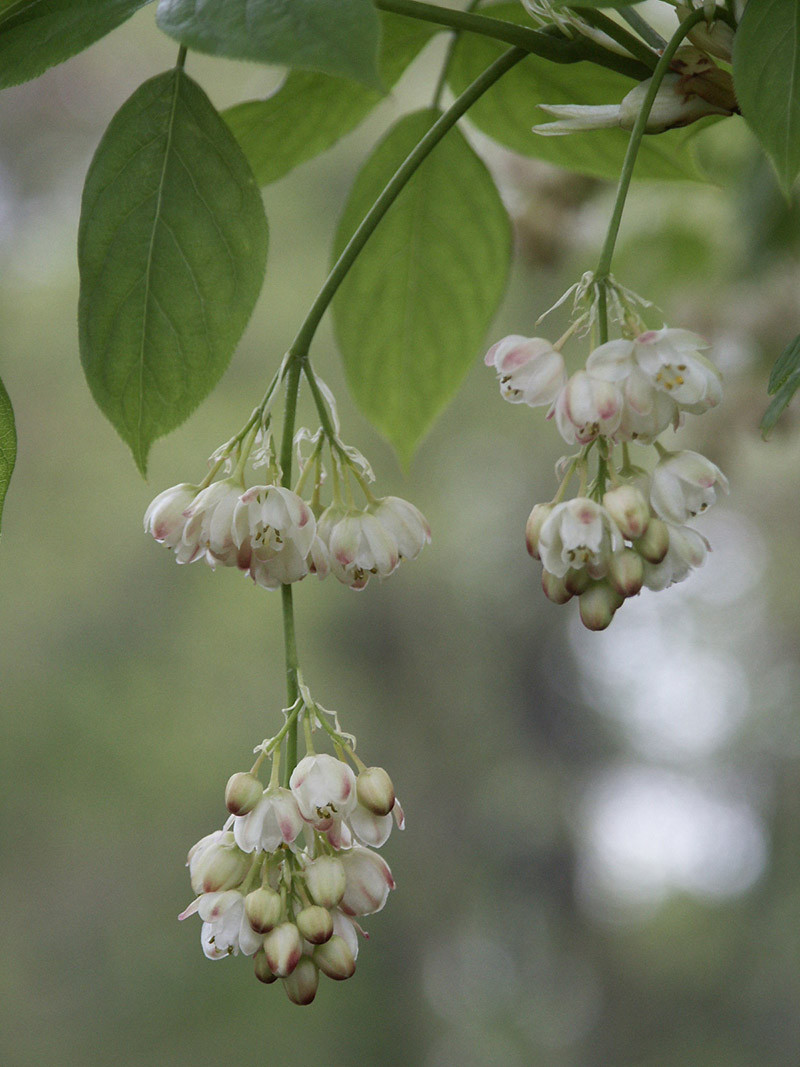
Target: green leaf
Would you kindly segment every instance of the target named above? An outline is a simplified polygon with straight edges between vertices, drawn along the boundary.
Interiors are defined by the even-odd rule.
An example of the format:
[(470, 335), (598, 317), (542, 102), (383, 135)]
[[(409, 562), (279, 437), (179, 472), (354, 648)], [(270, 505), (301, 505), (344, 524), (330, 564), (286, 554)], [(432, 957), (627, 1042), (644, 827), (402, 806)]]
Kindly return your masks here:
[(769, 396), (776, 393), (786, 382), (794, 374), (800, 369), (800, 336), (789, 343), (774, 365), (769, 378), (768, 389)]
[(767, 438), (800, 386), (800, 335), (789, 343), (773, 367), (768, 384), (768, 393), (774, 397), (763, 417), (761, 423), (762, 437)]
[(3, 505), (16, 460), (17, 442), (14, 415), (11, 401), (1, 379), (0, 382), (0, 520), (2, 516)]
[(380, 90), (377, 62), (380, 26), (372, 0), (226, 0), (212, 4), (205, 0), (159, 0), (156, 18), (160, 28), (193, 50), (223, 56), (347, 76)]
[(129, 446), (143, 474), (152, 441), (180, 425), (221, 378), (249, 317), (263, 281), (267, 244), (267, 225), (258, 189), (248, 165), (232, 134), (198, 85), (177, 68), (145, 82), (115, 115), (95, 154), (85, 183), (78, 243), (81, 282), (79, 325), (82, 364), (95, 400)]
[[(382, 93), (352, 81), (311, 72), (292, 71), (278, 90), (266, 100), (248, 101), (230, 108), (223, 115), (246, 154), (257, 179), (262, 185), (277, 180), (298, 165), (325, 151), (359, 124), (382, 99)], [(397, 15), (383, 14), (382, 22), (380, 73), (384, 84), (391, 87), (428, 41), (441, 27)]]
[(800, 171), (800, 2), (796, 0), (752, 0), (746, 7), (734, 40), (733, 72), (736, 95), (744, 117), (773, 163), (783, 188), (787, 193)]
[(32, 79), (83, 50), (116, 28), (151, 0), (15, 0), (0, 9), (0, 89)]
[[(404, 462), (408, 462), (417, 444), (458, 387), (484, 343), (485, 334), (504, 293), (511, 252), (510, 223), (487, 169), (458, 130), (453, 128), (426, 159), (379, 224), (339, 290), (334, 303), (335, 329), (351, 391), (363, 412), (392, 443)], [(335, 250), (337, 257), (393, 173), (438, 117), (438, 111), (424, 110), (405, 116), (390, 131), (369, 158), (356, 179), (337, 232)]]
[[(634, 85), (622, 75), (590, 63), (555, 64), (532, 55), (511, 70), (470, 109), (469, 118), (479, 129), (493, 139), (519, 153), (548, 161), (569, 170), (601, 178), (618, 179), (630, 134), (622, 129), (599, 130), (554, 137), (533, 134), (530, 127), (547, 121), (549, 116), (538, 109), (537, 104), (618, 104)], [(688, 131), (679, 129), (643, 138), (634, 173), (638, 179), (703, 180), (685, 143)], [(461, 93), (503, 50), (502, 44), (473, 34), (463, 34), (456, 47), (448, 81), (454, 93)], [(520, 4), (503, 4), (484, 9), (484, 13), (516, 23), (525, 21), (525, 13)]]

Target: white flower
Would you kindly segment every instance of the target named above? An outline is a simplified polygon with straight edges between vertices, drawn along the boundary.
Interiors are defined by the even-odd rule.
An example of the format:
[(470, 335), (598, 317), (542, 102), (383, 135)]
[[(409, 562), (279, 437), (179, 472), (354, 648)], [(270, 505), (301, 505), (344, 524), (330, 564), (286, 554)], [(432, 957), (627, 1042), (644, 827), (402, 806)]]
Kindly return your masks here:
[(391, 812), (385, 815), (377, 815), (359, 802), (350, 814), (348, 820), (351, 828), (356, 837), (362, 844), (377, 848), (381, 847), (390, 836), (393, 819), (401, 831), (405, 826), (404, 812), (400, 803), (395, 797)]
[(540, 530), (538, 542), (538, 551), (545, 570), (561, 579), (571, 569), (585, 568), (592, 578), (601, 578), (606, 574), (611, 555), (625, 547), (622, 534), (605, 508), (587, 497), (578, 497), (555, 506)]
[(632, 340), (621, 339), (608, 342), (593, 351), (587, 359), (587, 370), (594, 376), (615, 383), (622, 389), (629, 415), (624, 434), (651, 440), (671, 423), (678, 425), (680, 412), (701, 413), (716, 405), (721, 400), (721, 379), (718, 371), (700, 350), (709, 346), (702, 338), (688, 330), (665, 328), (659, 331), (649, 331)]
[(253, 955), (262, 945), (263, 937), (254, 931), (246, 918), (243, 895), (234, 889), (222, 892), (206, 893), (199, 897), (182, 912), (178, 919), (182, 920), (197, 912), (203, 921), (201, 933), (201, 944), (205, 955), (210, 959), (218, 959), (241, 952), (245, 955)]
[(371, 914), (381, 910), (385, 905), (389, 892), (395, 885), (390, 869), (381, 856), (367, 848), (356, 845), (350, 850), (341, 854), (341, 859), (345, 869), (347, 883), (340, 907), (345, 914), (355, 916)]
[(271, 590), (299, 580), (309, 572), (308, 558), (316, 536), (316, 523), (310, 507), (299, 496), (283, 486), (253, 486), (242, 494), (235, 508), (232, 535), (248, 570), (255, 583)]
[(644, 585), (651, 590), (662, 590), (673, 584), (683, 581), (689, 574), (691, 570), (702, 565), (709, 549), (708, 541), (695, 530), (687, 526), (678, 526), (666, 523), (669, 534), (669, 548), (662, 562), (655, 564), (644, 562)]
[(411, 503), (401, 498), (390, 496), (378, 500), (374, 505), (370, 505), (370, 511), (397, 545), (399, 559), (416, 559), (425, 544), (430, 543), (431, 537), (430, 527), (424, 515)]
[(691, 451), (680, 451), (660, 460), (653, 472), (650, 498), (653, 508), (663, 520), (678, 526), (705, 510), (716, 501), (717, 487), (728, 493), (728, 480), (718, 467), (701, 454)]
[[(555, 116), (559, 121), (533, 126), (533, 132), (542, 135), (561, 135), (587, 130), (620, 127), (626, 130), (632, 130), (650, 87), (651, 79), (647, 79), (632, 89), (618, 105), (538, 105), (541, 109)], [(733, 110), (724, 106), (724, 98), (720, 96), (720, 105), (712, 103), (688, 89), (683, 74), (669, 73), (664, 76), (656, 95), (645, 126), (645, 133), (660, 133), (668, 129), (687, 125), (707, 115), (731, 115)]]
[(182, 483), (167, 489), (158, 495), (149, 505), (144, 516), (144, 530), (152, 535), (156, 541), (166, 544), (169, 548), (175, 550), (178, 561), (182, 563), (190, 562), (199, 557), (203, 551), (199, 545), (194, 546), (194, 554), (189, 554), (181, 542), (187, 520), (186, 509), (190, 507), (198, 492), (198, 487), (187, 483)]
[(321, 831), (327, 830), (334, 825), (334, 821), (350, 814), (356, 804), (356, 778), (349, 765), (325, 753), (305, 756), (297, 765), (290, 776), (290, 788), (303, 818)]
[(554, 405), (555, 420), (562, 437), (570, 444), (586, 444), (601, 436), (611, 437), (619, 426), (623, 404), (623, 398), (618, 388), (610, 382), (592, 376), (584, 371), (579, 371), (573, 375), (559, 393)]
[(245, 815), (234, 817), (233, 832), (235, 841), (242, 851), (249, 853), (259, 850), (269, 853), (276, 851), (283, 843), (289, 844), (293, 843), (304, 826), (304, 822), (294, 797), (290, 790), (283, 788), (267, 789), (251, 812)]
[(182, 536), (182, 547), (185, 552), (192, 552), (195, 559), (197, 550), (204, 552), (206, 559), (212, 566), (218, 563), (228, 566), (242, 565), (237, 546), (234, 542), (232, 531), (233, 514), (244, 486), (234, 479), (223, 479), (208, 486), (200, 491), (184, 513), (187, 519)]
[(381, 521), (368, 511), (351, 510), (332, 504), (323, 512), (318, 525), (319, 538), (327, 546), (330, 570), (339, 581), (357, 590), (365, 587), (371, 575), (376, 575), (382, 578), (389, 576), (397, 568), (400, 558), (400, 550), (396, 541)]
[(495, 367), (500, 383), (501, 396), (512, 403), (524, 403), (532, 407), (552, 404), (566, 380), (566, 372), (563, 358), (550, 342), (541, 338), (528, 338), (518, 335), (509, 335), (491, 347), (484, 358), (485, 365)]

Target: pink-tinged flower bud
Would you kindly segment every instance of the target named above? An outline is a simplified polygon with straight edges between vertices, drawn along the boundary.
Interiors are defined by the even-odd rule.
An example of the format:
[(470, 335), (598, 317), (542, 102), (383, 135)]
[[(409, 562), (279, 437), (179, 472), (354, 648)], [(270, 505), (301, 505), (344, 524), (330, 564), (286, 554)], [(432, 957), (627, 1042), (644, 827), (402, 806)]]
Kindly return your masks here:
[(592, 579), (586, 568), (572, 569), (567, 571), (562, 580), (565, 588), (572, 596), (576, 595), (580, 596), (588, 587), (591, 583)]
[(293, 971), (283, 982), (284, 988), (290, 1001), (298, 1005), (308, 1005), (314, 1000), (318, 988), (319, 978), (318, 969), (311, 957), (303, 956)]
[(526, 543), (529, 554), (535, 559), (540, 559), (538, 544), (539, 533), (542, 526), (552, 511), (554, 505), (550, 503), (535, 504), (530, 514), (526, 523)]
[(701, 454), (691, 451), (680, 451), (660, 460), (653, 472), (651, 490), (651, 499), (654, 509), (662, 519), (675, 525), (681, 525), (691, 518), (704, 511), (716, 501), (716, 487), (728, 493), (728, 480), (718, 467)]
[(189, 863), (191, 884), (196, 893), (214, 893), (230, 890), (240, 885), (250, 867), (251, 857), (241, 851), (233, 842), (233, 835), (226, 833), (220, 840), (192, 856)]
[(355, 775), (348, 765), (332, 756), (324, 754), (305, 756), (295, 768), (290, 779), (290, 788), (303, 818), (321, 830), (329, 829), (336, 817), (347, 816), (355, 807), (357, 800)]
[(257, 777), (247, 772), (238, 772), (229, 778), (225, 792), (225, 801), (228, 811), (235, 815), (244, 815), (252, 811), (262, 796), (263, 786)]
[(334, 856), (321, 856), (307, 865), (304, 875), (308, 892), (315, 903), (325, 908), (332, 908), (340, 903), (346, 887), (346, 877), (345, 870), (340, 859)]
[(608, 580), (617, 593), (625, 598), (637, 595), (642, 587), (644, 576), (644, 566), (642, 558), (634, 549), (626, 548), (613, 556), (609, 565)]
[(316, 947), (313, 954), (313, 958), (316, 964), (325, 975), (335, 980), (345, 980), (354, 974), (356, 966), (353, 954), (343, 938), (334, 934), (326, 943)]
[(156, 541), (165, 544), (173, 550), (179, 546), (187, 519), (184, 513), (194, 500), (199, 490), (197, 486), (187, 483), (181, 483), (162, 492), (149, 504), (144, 516), (144, 530), (153, 536)]
[(626, 538), (635, 539), (644, 535), (650, 520), (650, 509), (646, 498), (638, 489), (631, 485), (620, 485), (604, 494), (603, 505)]
[(605, 580), (594, 584), (580, 597), (579, 606), (581, 620), (586, 628), (595, 631), (605, 630), (610, 624), (616, 611), (621, 604), (623, 599)]
[(295, 969), (302, 955), (302, 940), (297, 926), (289, 922), (284, 922), (267, 933), (264, 940), (264, 949), (269, 967), (276, 976), (287, 977)]
[(283, 911), (282, 901), (279, 893), (268, 887), (261, 887), (250, 892), (245, 898), (245, 912), (252, 929), (258, 933), (267, 933), (280, 923)]
[(546, 570), (543, 570), (541, 580), (542, 588), (547, 598), (553, 603), (561, 605), (566, 603), (571, 599), (573, 595), (566, 587), (563, 579), (558, 577)]
[(387, 772), (382, 767), (370, 767), (360, 772), (356, 780), (358, 802), (375, 815), (384, 816), (391, 812), (395, 802), (395, 794), (393, 784)]
[(367, 848), (356, 845), (350, 850), (342, 854), (341, 860), (345, 870), (347, 885), (340, 906), (345, 913), (351, 915), (367, 915), (381, 910), (385, 905), (389, 891), (395, 887), (390, 869), (381, 856)]
[(327, 942), (333, 934), (333, 921), (329, 911), (319, 905), (311, 905), (299, 911), (295, 917), (295, 922), (303, 938), (313, 944), (318, 945)]
[(599, 436), (612, 437), (620, 423), (624, 404), (622, 393), (613, 383), (593, 376), (584, 371), (579, 371), (572, 376), (559, 394), (554, 405), (556, 425), (563, 438), (570, 444), (588, 444)]
[(564, 384), (566, 375), (563, 357), (555, 350), (550, 342), (541, 338), (528, 338), (518, 335), (511, 335), (494, 344), (485, 355), (485, 365), (496, 368), (502, 397), (512, 403), (524, 403), (532, 407), (551, 404)]
[(669, 549), (670, 539), (668, 527), (661, 519), (652, 518), (644, 535), (635, 541), (634, 548), (646, 561), (652, 564), (658, 564), (663, 560)]
[(277, 976), (271, 971), (263, 948), (258, 950), (254, 957), (254, 973), (258, 980), (265, 984), (271, 984), (277, 980)]
[(417, 558), (423, 547), (431, 541), (431, 530), (426, 518), (413, 504), (401, 498), (389, 496), (370, 506), (372, 513), (397, 545), (399, 558), (413, 560)]

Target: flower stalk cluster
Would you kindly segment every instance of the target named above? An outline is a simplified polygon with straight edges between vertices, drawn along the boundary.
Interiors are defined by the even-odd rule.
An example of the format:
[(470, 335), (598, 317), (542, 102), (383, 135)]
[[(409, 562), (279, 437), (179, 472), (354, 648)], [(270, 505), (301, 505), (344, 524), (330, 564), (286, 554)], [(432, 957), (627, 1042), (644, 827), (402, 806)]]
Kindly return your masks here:
[[(310, 442), (310, 455), (301, 458), (300, 473), (294, 491), (281, 484), (281, 471), (266, 418), (258, 433), (235, 439), (235, 470), (231, 453), (216, 454), (211, 476), (201, 485), (182, 483), (163, 491), (150, 504), (144, 516), (144, 530), (173, 551), (179, 564), (203, 560), (213, 568), (218, 566), (237, 567), (261, 587), (272, 590), (299, 581), (311, 572), (321, 579), (330, 574), (352, 589), (363, 589), (372, 575), (383, 579), (393, 574), (403, 560), (416, 558), (431, 536), (427, 520), (413, 504), (396, 496), (376, 497), (369, 488), (374, 476), (362, 454), (339, 439), (332, 397), (327, 398), (332, 410), (324, 411), (326, 427), (313, 434), (302, 428), (294, 438), (299, 450)], [(252, 451), (254, 466), (266, 466), (272, 476), (266, 484), (245, 486), (244, 468)], [(325, 445), (330, 457), (330, 479), (322, 458)], [(227, 466), (228, 476), (213, 481), (214, 475)], [(323, 500), (328, 482), (332, 486), (328, 501)], [(305, 487), (310, 487), (309, 499), (304, 499)]]
[[(205, 957), (214, 960), (240, 954), (253, 957), (255, 976), (267, 985), (281, 979), (288, 998), (296, 1004), (310, 1004), (316, 995), (320, 973), (334, 980), (345, 980), (354, 974), (362, 930), (358, 919), (381, 910), (395, 885), (390, 869), (377, 851), (387, 840), (394, 824), (403, 829), (404, 815), (388, 773), (381, 767), (367, 767), (355, 753), (355, 738), (341, 731), (337, 716), (316, 704), (303, 684), (297, 705), (285, 712), (286, 721), (279, 734), (258, 746), (256, 763), (249, 771), (233, 774), (226, 787), (225, 800), (229, 816), (222, 829), (205, 836), (190, 849), (187, 863), (195, 898), (178, 918), (198, 914), (202, 920), (201, 943)], [(308, 751), (289, 776), (288, 788), (280, 785), (281, 744), (293, 723), (301, 723)], [(330, 739), (335, 754), (315, 751), (312, 734), (321, 727)], [(259, 767), (271, 760), (271, 771), (266, 786), (259, 777)]]
[[(552, 501), (535, 505), (527, 521), (526, 540), (529, 553), (543, 564), (542, 585), (547, 598), (560, 604), (578, 596), (582, 622), (593, 631), (606, 628), (625, 599), (637, 595), (643, 587), (658, 591), (685, 579), (706, 557), (709, 542), (688, 523), (714, 503), (719, 491), (728, 492), (728, 481), (716, 465), (695, 451), (668, 451), (660, 439), (667, 430), (680, 428), (687, 414), (699, 415), (720, 403), (722, 378), (706, 354), (707, 342), (687, 329), (646, 330), (630, 294), (611, 279), (596, 284), (584, 279), (581, 290), (593, 302), (605, 287), (605, 305), (619, 309), (620, 337), (593, 348), (581, 369), (568, 376), (560, 347), (569, 335), (597, 320), (595, 308), (577, 309), (573, 328), (556, 344), (541, 337), (508, 336), (491, 347), (484, 361), (497, 372), (501, 394), (508, 402), (546, 407), (564, 440), (580, 450), (560, 461), (561, 485)], [(656, 462), (650, 471), (631, 462), (630, 445), (653, 446)], [(571, 499), (564, 499), (573, 476), (579, 479), (578, 494)]]

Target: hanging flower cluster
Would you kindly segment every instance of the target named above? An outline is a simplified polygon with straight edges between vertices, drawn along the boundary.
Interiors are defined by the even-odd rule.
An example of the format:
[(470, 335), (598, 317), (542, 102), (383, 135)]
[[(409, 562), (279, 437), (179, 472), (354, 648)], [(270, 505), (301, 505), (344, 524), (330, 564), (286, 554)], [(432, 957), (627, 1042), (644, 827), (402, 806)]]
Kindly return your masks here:
[[(368, 485), (375, 478), (365, 458), (352, 447), (343, 444), (335, 433), (299, 431), (296, 443), (312, 442), (312, 452), (302, 463), (296, 492), (281, 485), (280, 470), (272, 442), (264, 426), (240, 448), (236, 470), (227, 477), (214, 482), (213, 473), (230, 461), (228, 454), (218, 455), (211, 477), (201, 486), (183, 483), (165, 490), (152, 501), (144, 516), (144, 530), (174, 551), (178, 564), (204, 560), (213, 568), (219, 565), (236, 567), (248, 574), (257, 585), (271, 590), (300, 580), (311, 572), (324, 579), (329, 573), (353, 589), (363, 589), (372, 575), (382, 579), (392, 575), (403, 559), (415, 559), (431, 536), (427, 520), (413, 504), (398, 497), (374, 497)], [(259, 443), (255, 462), (270, 469), (271, 483), (246, 487), (243, 472), (252, 444)], [(321, 503), (327, 475), (322, 463), (322, 448), (328, 442), (332, 473), (332, 494), (327, 507)], [(302, 498), (303, 486), (314, 479), (310, 502)], [(353, 482), (364, 501), (355, 502)]]
[[(646, 330), (633, 305), (632, 294), (608, 280), (608, 302), (624, 336), (593, 348), (583, 368), (568, 377), (560, 347), (573, 332), (596, 325), (596, 285), (590, 275), (575, 287), (577, 309), (588, 295), (590, 310), (579, 314), (566, 336), (554, 344), (542, 338), (506, 337), (491, 347), (484, 361), (498, 373), (501, 395), (510, 402), (545, 407), (567, 444), (580, 446), (580, 452), (559, 461), (562, 483), (553, 501), (534, 506), (526, 526), (528, 552), (543, 563), (542, 584), (547, 597), (560, 604), (578, 595), (582, 622), (591, 630), (605, 629), (626, 598), (637, 595), (643, 586), (657, 591), (681, 580), (703, 563), (709, 546), (705, 538), (686, 523), (715, 503), (718, 491), (728, 492), (728, 481), (716, 465), (695, 451), (668, 451), (658, 438), (670, 428), (678, 429), (687, 414), (701, 414), (720, 403), (721, 375), (704, 353), (708, 346), (698, 335), (683, 329)], [(650, 472), (630, 462), (629, 444), (652, 445), (658, 460)], [(568, 484), (575, 474), (581, 479), (577, 497), (564, 501)], [(589, 478), (592, 457), (596, 464), (595, 477)]]
[[(387, 841), (394, 822), (402, 829), (405, 819), (388, 773), (380, 767), (366, 767), (355, 753), (355, 739), (340, 730), (336, 715), (313, 702), (307, 689), (301, 685), (301, 698), (288, 712), (281, 732), (258, 747), (259, 757), (251, 770), (231, 776), (224, 795), (230, 815), (223, 828), (201, 839), (189, 852), (188, 863), (192, 888), (198, 896), (178, 918), (184, 919), (196, 913), (202, 918), (201, 944), (206, 957), (214, 960), (241, 953), (253, 957), (256, 977), (266, 984), (281, 978), (288, 998), (296, 1004), (310, 1004), (316, 994), (320, 973), (339, 981), (353, 975), (358, 951), (359, 918), (382, 910), (395, 883), (388, 865), (375, 850)], [(303, 725), (308, 753), (293, 769), (286, 786), (280, 785), (280, 744), (296, 719)], [(330, 735), (336, 755), (314, 752), (311, 731), (321, 726)], [(266, 788), (258, 776), (259, 766), (269, 757), (272, 769)]]

